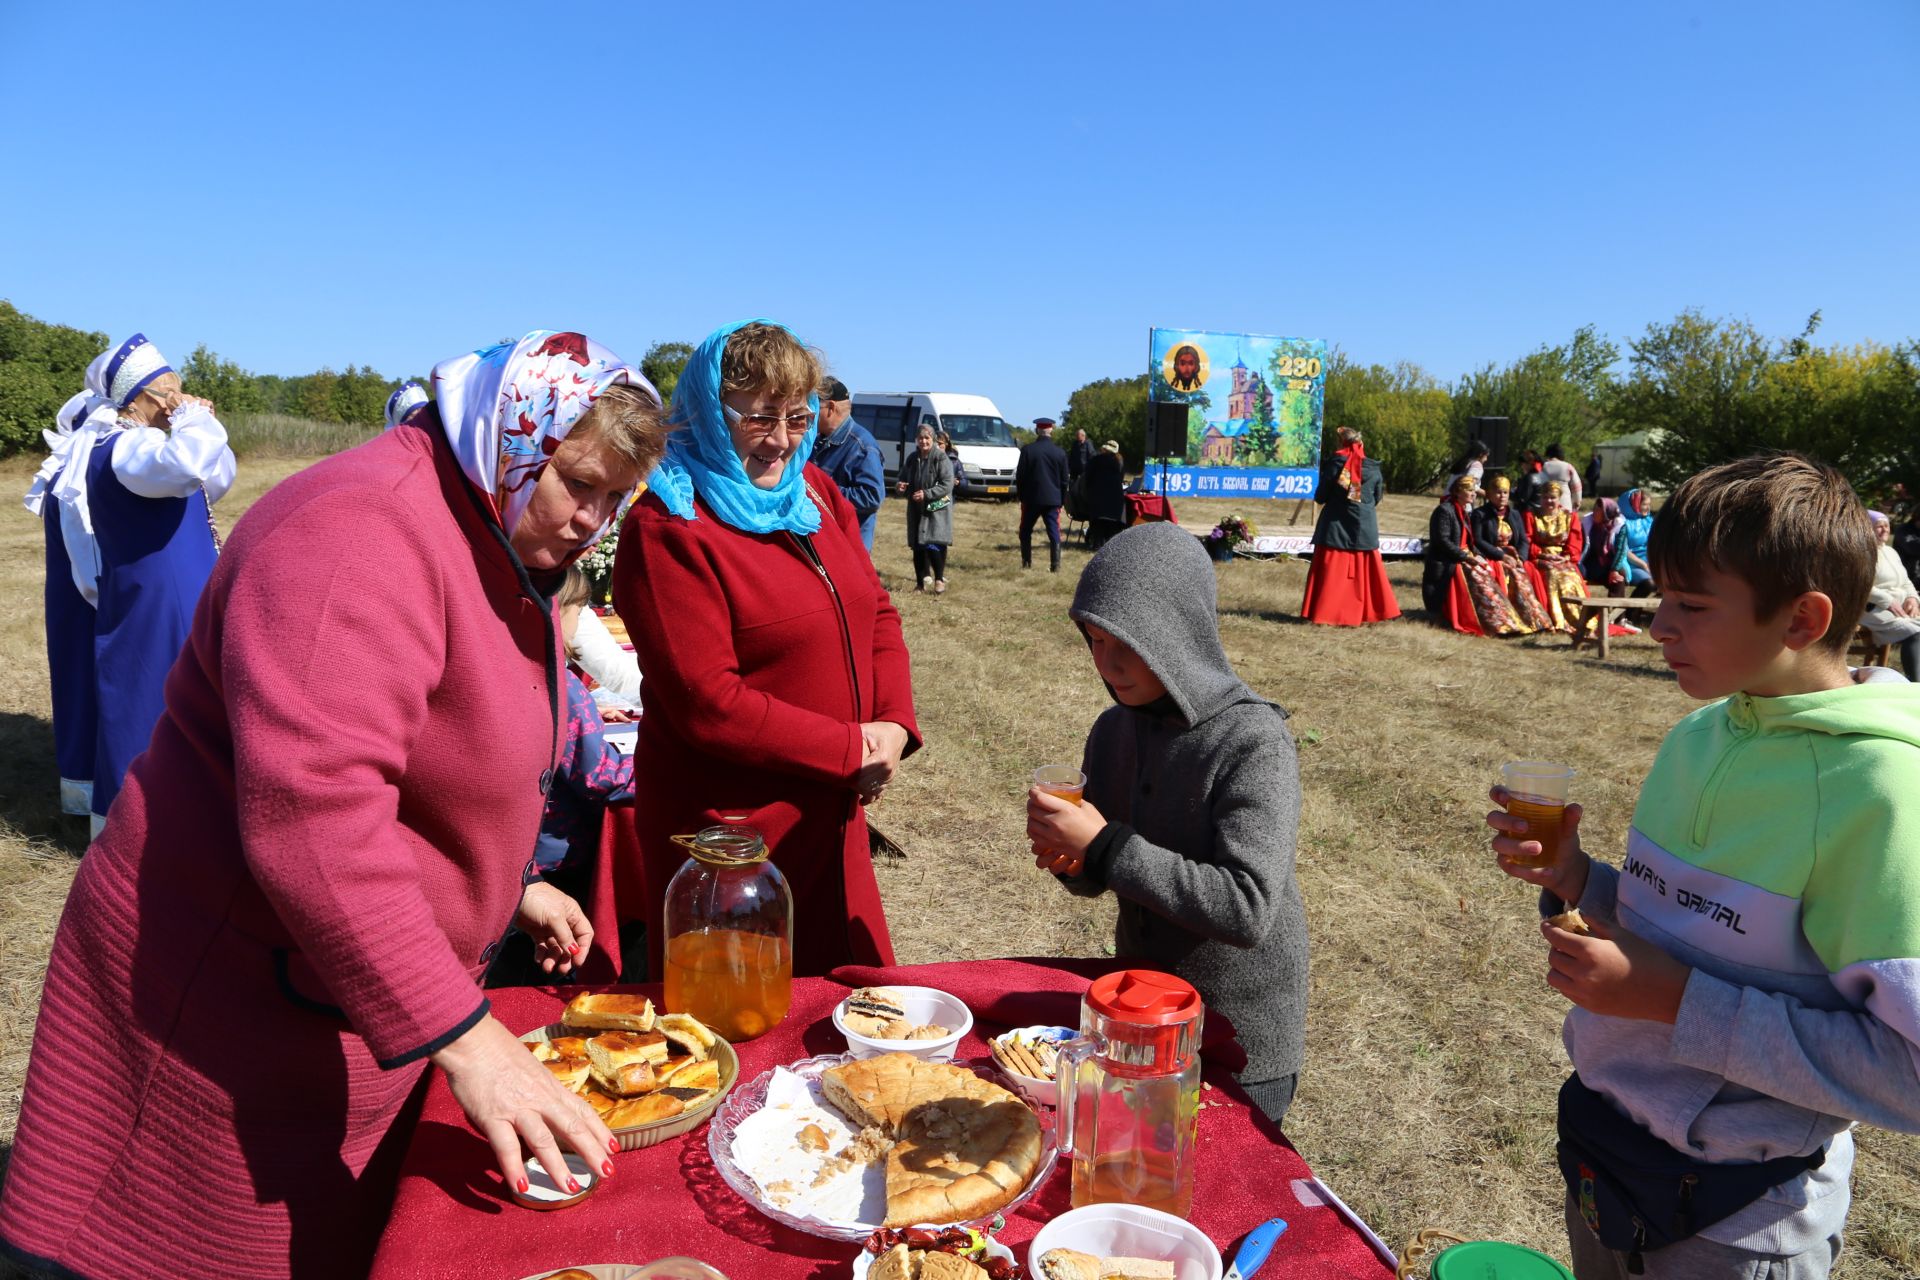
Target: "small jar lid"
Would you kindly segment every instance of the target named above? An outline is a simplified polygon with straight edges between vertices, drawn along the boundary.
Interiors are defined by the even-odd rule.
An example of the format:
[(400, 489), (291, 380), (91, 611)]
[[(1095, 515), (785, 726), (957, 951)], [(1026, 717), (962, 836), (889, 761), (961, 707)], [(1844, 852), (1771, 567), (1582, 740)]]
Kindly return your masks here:
[(742, 865), (767, 860), (768, 850), (762, 835), (752, 827), (738, 824), (720, 824), (705, 828), (691, 837), (677, 836), (673, 838), (701, 861), (718, 865)]
[(1450, 1246), (1434, 1257), (1429, 1269), (1431, 1280), (1574, 1280), (1573, 1273), (1550, 1256), (1520, 1245), (1491, 1241), (1476, 1241)]
[(536, 1157), (529, 1157), (525, 1162), (528, 1190), (522, 1193), (516, 1188), (510, 1188), (516, 1202), (524, 1207), (541, 1211), (548, 1211), (572, 1207), (586, 1198), (597, 1187), (598, 1175), (586, 1159), (568, 1151), (564, 1156), (568, 1172), (581, 1188), (578, 1192), (572, 1192), (555, 1180)]

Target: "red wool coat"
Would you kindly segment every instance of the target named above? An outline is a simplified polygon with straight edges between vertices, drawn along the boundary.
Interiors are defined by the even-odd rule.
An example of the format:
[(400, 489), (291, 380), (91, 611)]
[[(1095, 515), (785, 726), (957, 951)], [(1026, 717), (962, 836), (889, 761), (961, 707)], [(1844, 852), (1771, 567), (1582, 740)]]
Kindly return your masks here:
[(542, 810), (541, 776), (554, 762), (552, 612), (528, 594), (492, 518), (482, 517), (438, 432), (405, 426), (305, 470), (268, 493), (237, 525), (197, 609), (189, 642), (166, 682), (166, 711), (77, 876), (54, 942), (13, 1156), (0, 1203), (0, 1236), (9, 1247), (93, 1277), (155, 1274), (256, 1277), (363, 1274), (389, 1205), (399, 1151), (382, 1141), (425, 1071), (427, 1054), (474, 1024), (488, 1008), (476, 982), (516, 910)]
[(635, 765), (636, 813), (650, 973), (660, 976), (666, 884), (687, 856), (671, 839), (741, 813), (765, 838), (795, 900), (795, 973), (818, 976), (843, 963), (891, 964), (893, 955), (869, 851), (866, 823), (852, 786), (862, 758), (861, 722), (892, 721), (908, 729), (908, 752), (918, 748), (909, 663), (899, 618), (863, 547), (856, 514), (825, 473), (809, 464), (804, 474), (824, 507), (823, 527), (809, 539), (821, 562), (818, 569), (792, 534), (748, 534), (721, 522), (703, 502), (694, 521), (677, 518), (650, 492), (634, 505), (623, 528), (613, 581), (615, 603), (634, 644), (644, 678)]

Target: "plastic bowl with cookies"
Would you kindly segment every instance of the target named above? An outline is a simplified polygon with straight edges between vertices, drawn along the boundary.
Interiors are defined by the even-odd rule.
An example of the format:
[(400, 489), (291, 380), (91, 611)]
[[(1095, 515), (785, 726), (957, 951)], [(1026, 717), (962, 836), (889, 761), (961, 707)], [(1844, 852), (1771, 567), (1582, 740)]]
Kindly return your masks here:
[(1037, 1025), (1016, 1028), (993, 1038), (990, 1047), (995, 1063), (1018, 1083), (1032, 1099), (1047, 1105), (1057, 1105), (1057, 1055), (1059, 1047), (1079, 1035), (1074, 1029), (1062, 1026)]
[(972, 1029), (974, 1021), (971, 1011), (957, 996), (930, 987), (896, 986), (856, 990), (834, 1007), (832, 1023), (845, 1038), (850, 1056), (862, 1059), (895, 1052), (904, 1052), (930, 1062), (951, 1062), (962, 1039)]

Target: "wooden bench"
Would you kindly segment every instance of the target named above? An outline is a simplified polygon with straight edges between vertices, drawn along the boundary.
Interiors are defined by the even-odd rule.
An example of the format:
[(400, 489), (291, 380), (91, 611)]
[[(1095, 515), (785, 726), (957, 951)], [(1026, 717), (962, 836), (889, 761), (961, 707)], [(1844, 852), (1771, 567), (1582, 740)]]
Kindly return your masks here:
[(1863, 626), (1858, 629), (1849, 650), (1849, 657), (1858, 656), (1863, 659), (1861, 666), (1891, 667), (1892, 645), (1880, 643), (1873, 638), (1872, 633)]
[(1566, 610), (1573, 617), (1575, 629), (1571, 638), (1573, 649), (1578, 650), (1583, 643), (1595, 643), (1601, 660), (1608, 660), (1610, 653), (1610, 629), (1616, 616), (1630, 610), (1653, 611), (1661, 605), (1660, 598), (1651, 596), (1635, 598), (1627, 597), (1564, 595), (1562, 599)]

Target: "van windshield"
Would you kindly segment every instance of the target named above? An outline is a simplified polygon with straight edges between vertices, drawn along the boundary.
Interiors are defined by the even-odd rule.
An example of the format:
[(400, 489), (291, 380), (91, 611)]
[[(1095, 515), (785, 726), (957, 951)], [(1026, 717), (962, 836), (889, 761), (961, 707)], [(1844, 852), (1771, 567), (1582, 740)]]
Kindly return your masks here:
[(956, 445), (969, 444), (1014, 447), (1016, 443), (1002, 418), (980, 415), (947, 414), (940, 417), (940, 423)]

